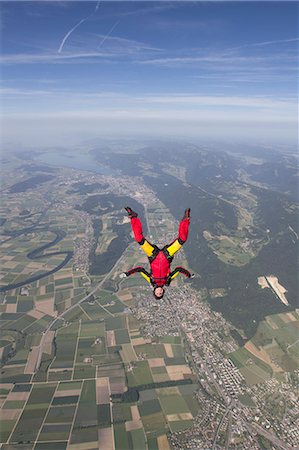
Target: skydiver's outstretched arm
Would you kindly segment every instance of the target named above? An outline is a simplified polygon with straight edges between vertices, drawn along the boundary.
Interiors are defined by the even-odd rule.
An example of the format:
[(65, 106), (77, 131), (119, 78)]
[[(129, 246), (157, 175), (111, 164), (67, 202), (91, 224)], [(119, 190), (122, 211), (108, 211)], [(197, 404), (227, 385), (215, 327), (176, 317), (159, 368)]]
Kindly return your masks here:
[(152, 256), (153, 252), (155, 248), (152, 244), (145, 239), (143, 235), (142, 224), (139, 218), (138, 219), (138, 214), (129, 207), (125, 208), (128, 213), (129, 218), (131, 219), (131, 223), (132, 229), (135, 239), (139, 244), (148, 257)]
[(149, 283), (150, 281), (150, 275), (144, 268), (140, 266), (141, 267), (136, 267), (131, 269), (128, 271), (124, 273), (127, 277), (132, 275), (136, 273), (140, 273)]
[(180, 273), (187, 277), (188, 278), (193, 278), (194, 276), (194, 274), (192, 274), (186, 269), (180, 266), (179, 266), (175, 268), (169, 275), (167, 284), (169, 285), (174, 278)]
[(187, 209), (186, 209), (183, 217), (180, 223), (178, 233), (178, 238), (169, 245), (166, 248), (166, 249), (171, 257), (173, 257), (176, 252), (179, 251), (182, 246), (186, 241), (188, 237), (189, 226), (190, 222), (190, 208), (189, 208)]

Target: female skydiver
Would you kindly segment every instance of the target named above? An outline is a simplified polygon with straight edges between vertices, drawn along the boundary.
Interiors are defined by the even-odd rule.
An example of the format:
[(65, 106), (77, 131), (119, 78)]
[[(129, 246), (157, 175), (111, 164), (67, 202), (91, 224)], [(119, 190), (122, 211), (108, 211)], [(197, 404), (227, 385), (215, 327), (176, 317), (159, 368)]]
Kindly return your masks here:
[(178, 238), (174, 240), (171, 244), (165, 246), (161, 249), (156, 245), (152, 244), (143, 237), (142, 224), (138, 216), (138, 214), (129, 207), (125, 207), (131, 222), (132, 229), (135, 239), (139, 244), (148, 257), (151, 269), (150, 274), (142, 267), (137, 267), (133, 268), (128, 271), (120, 275), (124, 277), (139, 273), (153, 286), (153, 294), (157, 299), (161, 299), (165, 293), (163, 286), (169, 286), (172, 280), (180, 273), (189, 278), (193, 277), (189, 271), (182, 267), (176, 267), (171, 273), (170, 269), (170, 265), (173, 259), (174, 255), (182, 246), (186, 242), (188, 235), (188, 230), (190, 222), (190, 208), (186, 209), (183, 217), (180, 223), (178, 233)]

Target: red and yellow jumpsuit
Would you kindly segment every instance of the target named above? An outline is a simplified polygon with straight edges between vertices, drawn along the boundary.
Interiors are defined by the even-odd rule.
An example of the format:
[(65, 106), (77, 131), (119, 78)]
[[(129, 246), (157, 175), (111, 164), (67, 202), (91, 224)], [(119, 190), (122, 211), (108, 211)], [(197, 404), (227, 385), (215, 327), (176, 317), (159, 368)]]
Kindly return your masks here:
[(170, 269), (170, 265), (176, 252), (179, 251), (182, 246), (186, 241), (188, 237), (188, 230), (190, 222), (190, 217), (184, 217), (179, 224), (178, 237), (170, 244), (165, 246), (161, 249), (157, 246), (152, 244), (143, 237), (142, 224), (138, 217), (131, 217), (131, 225), (135, 239), (139, 244), (148, 257), (151, 269), (150, 274), (142, 267), (135, 267), (124, 273), (128, 276), (139, 273), (154, 287), (162, 287), (165, 285), (169, 285), (174, 278), (180, 273), (189, 278), (191, 277), (191, 273), (186, 269), (182, 267), (176, 267), (171, 273)]

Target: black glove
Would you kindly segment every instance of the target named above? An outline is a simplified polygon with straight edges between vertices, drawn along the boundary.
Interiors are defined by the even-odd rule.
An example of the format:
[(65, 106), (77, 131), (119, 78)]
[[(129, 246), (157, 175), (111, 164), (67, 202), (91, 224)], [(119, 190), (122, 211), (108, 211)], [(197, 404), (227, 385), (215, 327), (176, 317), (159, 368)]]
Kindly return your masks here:
[(129, 207), (125, 207), (126, 212), (127, 210), (128, 216), (130, 219), (134, 218), (138, 216), (138, 214)]
[(190, 218), (190, 208), (187, 208), (184, 213), (183, 219)]

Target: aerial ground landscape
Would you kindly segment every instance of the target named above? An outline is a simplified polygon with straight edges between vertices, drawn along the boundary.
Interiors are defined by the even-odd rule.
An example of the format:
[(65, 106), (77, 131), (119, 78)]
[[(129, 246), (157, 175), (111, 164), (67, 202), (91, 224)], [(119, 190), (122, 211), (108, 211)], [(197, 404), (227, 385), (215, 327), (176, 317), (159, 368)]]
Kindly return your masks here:
[[(0, 450), (299, 450), (299, 405), (298, 206), (298, 2), (204, 1), (1, 1), (1, 110), (0, 301)], [(178, 237), (178, 226), (186, 208), (191, 208), (189, 239), (175, 256), (172, 267), (183, 266), (195, 277), (176, 277), (160, 299), (154, 298), (151, 286), (139, 275), (122, 277), (130, 269), (139, 265), (149, 271), (149, 261), (133, 237), (127, 205), (139, 214), (147, 239), (161, 248)]]
[[(299, 311), (296, 307), (296, 289), (298, 238), (296, 191), (296, 156), (291, 149), (270, 151), (252, 148), (245, 154), (214, 150), (210, 152), (198, 145), (162, 142), (140, 144), (140, 149), (129, 152), (118, 142), (106, 143), (91, 150), (89, 156), (94, 159), (97, 173), (60, 166), (60, 158), (69, 155), (38, 151), (29, 155), (17, 152), (1, 158), (4, 170), (1, 212), (1, 384), (1, 436), (2, 448), (104, 449), (225, 448), (291, 448), (298, 445), (298, 342)], [(145, 280), (135, 277), (120, 279), (120, 273), (136, 265), (146, 265), (146, 258), (132, 239), (130, 225), (123, 207), (129, 203), (146, 223), (146, 235), (159, 245), (176, 237), (178, 221), (186, 204), (191, 206), (191, 230), (188, 242), (176, 258), (178, 264), (187, 265), (196, 275), (191, 282), (178, 278), (160, 301), (154, 299)], [(268, 182), (271, 171), (276, 174)], [(273, 222), (273, 215), (282, 219)]]

